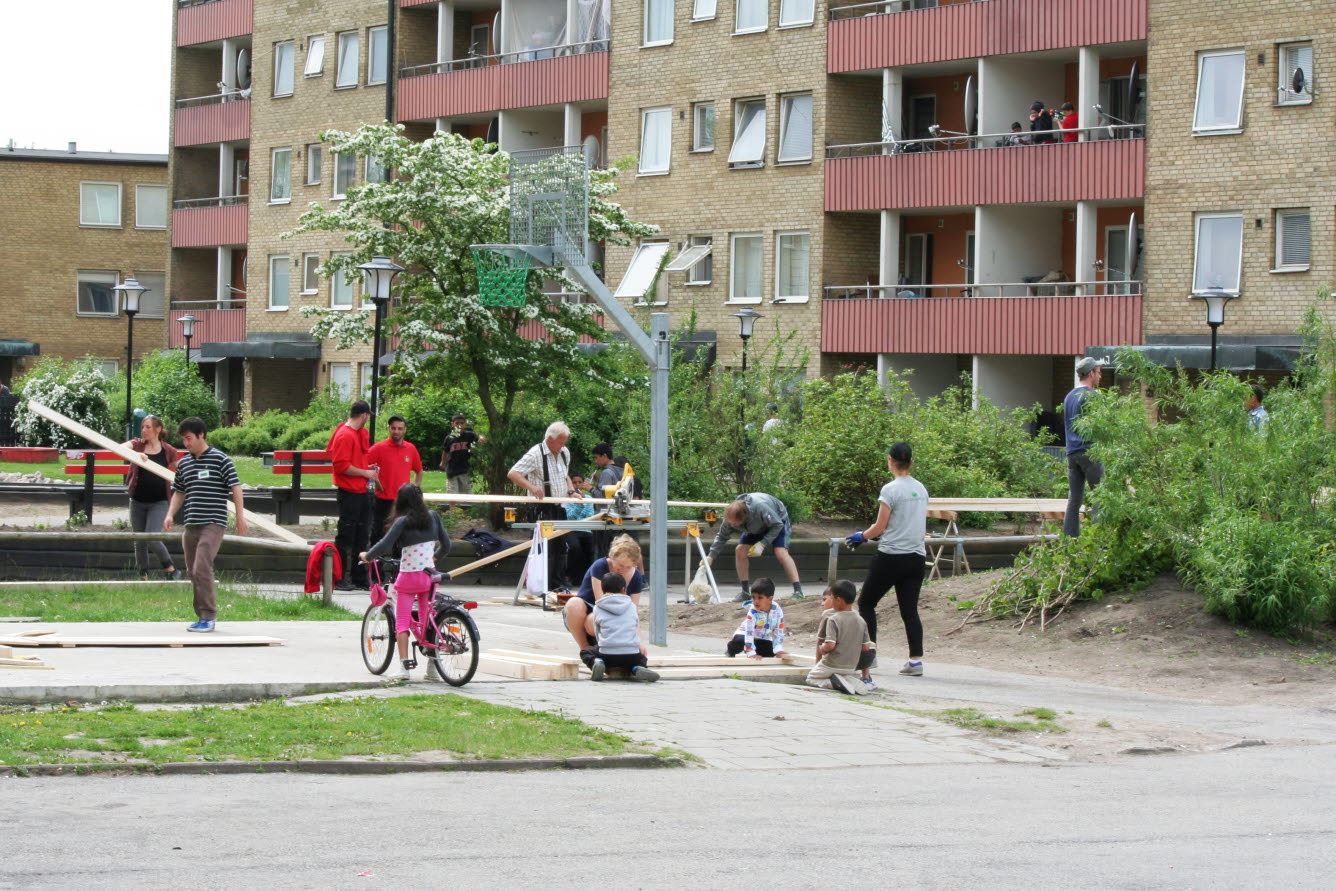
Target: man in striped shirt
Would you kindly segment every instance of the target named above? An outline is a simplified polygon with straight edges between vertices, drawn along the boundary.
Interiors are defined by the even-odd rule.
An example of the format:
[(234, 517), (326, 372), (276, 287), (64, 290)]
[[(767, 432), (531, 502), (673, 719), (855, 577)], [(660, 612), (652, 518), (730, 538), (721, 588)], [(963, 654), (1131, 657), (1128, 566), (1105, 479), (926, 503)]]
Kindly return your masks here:
[(192, 582), (195, 610), (198, 620), (186, 630), (197, 632), (215, 631), (216, 603), (213, 565), (227, 526), (227, 502), (229, 493), (235, 504), (237, 532), (241, 535), (247, 535), (242, 488), (232, 460), (223, 453), (207, 444), (205, 423), (195, 416), (181, 422), (177, 429), (187, 453), (179, 462), (172, 488), (172, 498), (163, 526), (164, 531), (171, 532), (174, 516), (185, 506), (185, 528), (183, 542), (186, 570)]

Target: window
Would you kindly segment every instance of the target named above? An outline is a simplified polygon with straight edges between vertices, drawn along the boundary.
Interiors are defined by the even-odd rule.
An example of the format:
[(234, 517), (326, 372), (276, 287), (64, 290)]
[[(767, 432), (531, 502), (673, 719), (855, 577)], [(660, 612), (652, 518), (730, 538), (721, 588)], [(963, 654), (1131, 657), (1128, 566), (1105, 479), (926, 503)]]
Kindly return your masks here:
[(343, 198), (353, 183), (355, 173), (356, 155), (335, 153), (334, 158), (334, 186), (332, 198)]
[[(1312, 100), (1311, 86), (1313, 75), (1313, 45), (1309, 43), (1283, 45), (1278, 49), (1280, 79), (1278, 93), (1278, 104), (1309, 104)], [(1302, 90), (1294, 91), (1295, 82), (1302, 80)], [(1295, 72), (1302, 72), (1297, 78)]]
[(304, 70), (304, 76), (309, 77), (323, 76), (323, 70), (325, 39), (323, 35), (309, 37), (307, 45), (307, 51)]
[(653, 173), (667, 173), (670, 168), (671, 138), (671, 108), (655, 108), (643, 110), (642, 118), (641, 148), (639, 170), (640, 174)]
[(1198, 292), (1214, 287), (1237, 293), (1240, 279), (1241, 247), (1243, 226), (1241, 214), (1197, 214), (1196, 219), (1196, 242), (1194, 266), (1193, 291)]
[(730, 166), (749, 167), (758, 167), (763, 165), (766, 134), (766, 111), (764, 98), (754, 100), (742, 100), (735, 103), (733, 144), (729, 157)]
[(321, 182), (323, 153), (321, 143), (306, 145), (306, 177), (305, 181), (307, 185), (319, 184)]
[[(689, 268), (685, 283), (699, 285), (712, 283), (712, 253), (707, 251), (702, 258)], [(694, 235), (689, 237), (688, 242), (690, 246), (712, 248), (712, 236), (706, 235)]]
[(292, 148), (279, 148), (272, 151), (271, 181), (271, 188), (270, 203), (288, 203), (291, 198), (291, 178)]
[(787, 27), (813, 24), (814, 18), (814, 0), (780, 0), (779, 27)]
[(693, 5), (692, 20), (696, 21), (713, 20), (716, 16), (716, 0), (694, 0)]
[(80, 225), (98, 227), (121, 227), (121, 183), (83, 182), (80, 185)]
[[(351, 309), (354, 304), (354, 286), (353, 281), (345, 270), (340, 269), (334, 273), (331, 279), (331, 307), (337, 309)], [(346, 256), (346, 254), (338, 253), (333, 256)]]
[(644, 0), (644, 29), (643, 44), (647, 46), (660, 45), (671, 43), (673, 39), (674, 19), (674, 0)]
[(692, 151), (712, 151), (715, 146), (715, 105), (711, 102), (698, 103), (693, 106), (693, 128)]
[(165, 229), (167, 225), (167, 187), (159, 185), (136, 185), (135, 207), (136, 219), (136, 228), (145, 229)]
[(352, 363), (330, 363), (329, 367), (330, 379), (330, 387), (338, 392), (342, 398), (347, 399), (351, 397), (351, 379)]
[(373, 382), (373, 369), (374, 367), (372, 363), (360, 363), (360, 370), (361, 396), (365, 399), (371, 400)]
[(309, 253), (303, 255), (303, 294), (313, 294), (318, 293), (319, 283), (318, 268), (320, 264), (320, 254)]
[(294, 87), (294, 74), (295, 46), (292, 41), (274, 44), (274, 61), (273, 96), (278, 97), (292, 95)]
[(1193, 132), (1234, 131), (1241, 129), (1245, 58), (1242, 51), (1202, 53), (1198, 55), (1198, 79), (1196, 103)]
[(812, 157), (812, 94), (806, 94), (780, 97), (780, 133), (778, 163), (788, 162), (810, 161)]
[(77, 315), (114, 316), (118, 314), (117, 295), (112, 289), (118, 283), (119, 277), (116, 271), (94, 270), (96, 271), (78, 271), (77, 276), (77, 298), (76, 311)]
[(359, 34), (355, 32), (345, 32), (337, 35), (338, 47), (336, 81), (335, 88), (356, 87), (358, 79), (360, 44)]
[(810, 239), (808, 231), (800, 232), (781, 232), (776, 235), (776, 302), (807, 302), (810, 292)]
[(286, 256), (271, 256), (269, 263), (269, 310), (287, 310), (290, 304), (290, 259)]
[(1308, 270), (1310, 263), (1311, 225), (1310, 212), (1308, 208), (1279, 210), (1276, 213), (1276, 270)]
[(119, 360), (95, 360), (98, 372), (104, 377), (108, 379), (114, 379), (118, 373), (119, 365)]
[(913, 287), (921, 287), (931, 283), (931, 255), (932, 237), (930, 233), (910, 233), (905, 236), (905, 244), (902, 263), (903, 273), (899, 283)]
[(368, 84), (381, 84), (386, 81), (388, 69), (388, 32), (386, 26), (379, 26), (368, 29), (369, 53), (367, 80)]
[(166, 303), (165, 294), (165, 274), (161, 272), (153, 272), (135, 271), (134, 276), (141, 286), (146, 289), (140, 298), (140, 310), (137, 318), (150, 318), (159, 319), (163, 318)]
[(654, 284), (659, 272), (660, 264), (669, 251), (670, 245), (666, 242), (646, 242), (639, 245), (615, 293), (617, 298), (632, 297), (642, 301)]
[(382, 183), (388, 181), (388, 171), (385, 165), (378, 159), (372, 156), (367, 156), (365, 160), (365, 182), (370, 183)]
[(763, 235), (758, 234), (734, 234), (731, 239), (730, 302), (741, 303), (759, 303), (762, 298), (762, 269)]
[(736, 0), (736, 12), (735, 33), (745, 33), (762, 31), (766, 30), (768, 22), (768, 0)]
[(1123, 268), (1127, 264), (1128, 234), (1128, 226), (1107, 226), (1105, 239), (1104, 266), (1104, 278), (1107, 283), (1106, 293), (1111, 294), (1139, 293), (1139, 285), (1142, 269), (1140, 246), (1144, 243), (1144, 226), (1138, 224), (1136, 233), (1137, 243), (1133, 247), (1133, 269), (1127, 270)]

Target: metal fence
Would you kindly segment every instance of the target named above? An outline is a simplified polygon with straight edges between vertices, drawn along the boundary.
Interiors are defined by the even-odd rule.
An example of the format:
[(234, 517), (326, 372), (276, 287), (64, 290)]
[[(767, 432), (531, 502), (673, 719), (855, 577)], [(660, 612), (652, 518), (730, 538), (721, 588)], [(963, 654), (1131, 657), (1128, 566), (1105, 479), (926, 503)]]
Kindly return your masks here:
[(607, 51), (609, 47), (608, 39), (581, 43), (536, 48), (507, 53), (484, 55), (473, 55), (459, 59), (401, 68), (400, 77), (408, 77), (437, 74), (454, 71), (483, 68), (489, 66), (511, 64)]

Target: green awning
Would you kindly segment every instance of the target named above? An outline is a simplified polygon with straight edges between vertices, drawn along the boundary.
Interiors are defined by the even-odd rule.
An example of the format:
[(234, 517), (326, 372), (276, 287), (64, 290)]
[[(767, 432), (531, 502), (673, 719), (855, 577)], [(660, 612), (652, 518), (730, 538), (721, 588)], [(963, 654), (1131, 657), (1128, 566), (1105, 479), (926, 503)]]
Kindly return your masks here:
[[(1259, 371), (1292, 371), (1298, 362), (1300, 351), (1298, 347), (1255, 345), (1221, 344), (1216, 347), (1217, 368), (1236, 372)], [(1208, 370), (1211, 365), (1211, 350), (1209, 345), (1141, 345), (1137, 346), (1089, 346), (1085, 351), (1085, 356), (1110, 361), (1115, 365), (1117, 353), (1121, 350), (1132, 350), (1142, 354), (1153, 363), (1165, 367), (1181, 366), (1186, 369)]]
[(26, 340), (5, 338), (0, 340), (0, 357), (13, 357), (36, 356), (40, 355), (40, 345)]

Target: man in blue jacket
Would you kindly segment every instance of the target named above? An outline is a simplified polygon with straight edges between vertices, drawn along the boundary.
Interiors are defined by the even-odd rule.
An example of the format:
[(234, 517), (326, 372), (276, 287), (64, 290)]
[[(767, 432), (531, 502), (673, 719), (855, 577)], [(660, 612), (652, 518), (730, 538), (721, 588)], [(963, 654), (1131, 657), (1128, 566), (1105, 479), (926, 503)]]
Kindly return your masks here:
[(780, 563), (793, 587), (793, 597), (800, 600), (804, 595), (795, 563), (788, 549), (791, 527), (786, 507), (777, 497), (764, 493), (748, 493), (740, 496), (725, 509), (721, 523), (708, 555), (711, 564), (735, 532), (741, 532), (740, 541), (735, 550), (735, 564), (742, 590), (734, 602), (745, 602), (751, 600), (749, 572), (749, 557), (760, 557), (767, 546), (773, 548), (775, 558)]
[(1080, 513), (1086, 484), (1093, 488), (1099, 484), (1103, 474), (1103, 467), (1088, 456), (1087, 451), (1090, 443), (1074, 430), (1074, 426), (1086, 399), (1094, 393), (1100, 382), (1102, 373), (1102, 364), (1094, 358), (1085, 357), (1076, 364), (1078, 386), (1072, 389), (1065, 398), (1063, 419), (1068, 467), (1069, 495), (1063, 527), (1063, 534), (1069, 537), (1077, 537), (1080, 532)]

